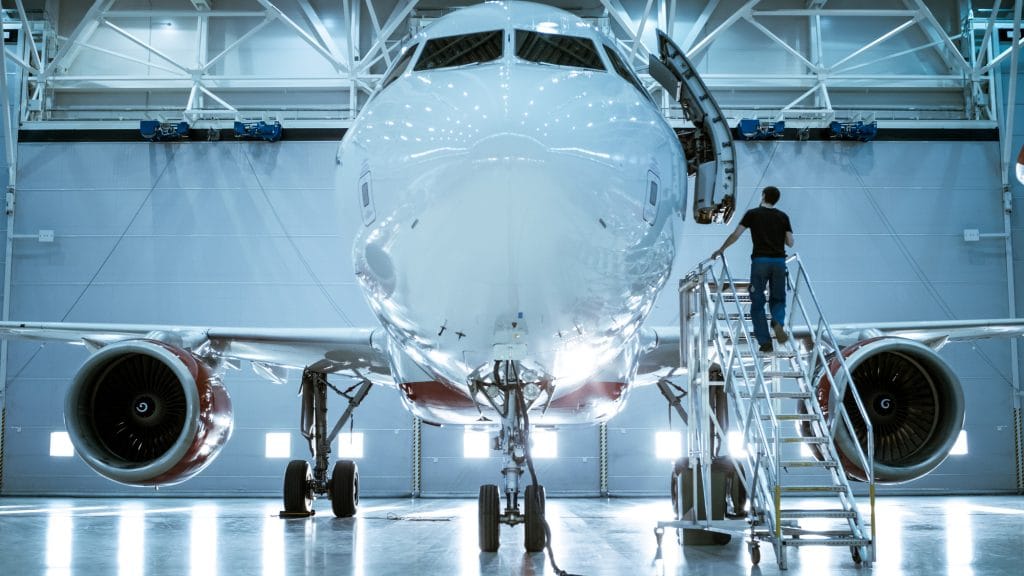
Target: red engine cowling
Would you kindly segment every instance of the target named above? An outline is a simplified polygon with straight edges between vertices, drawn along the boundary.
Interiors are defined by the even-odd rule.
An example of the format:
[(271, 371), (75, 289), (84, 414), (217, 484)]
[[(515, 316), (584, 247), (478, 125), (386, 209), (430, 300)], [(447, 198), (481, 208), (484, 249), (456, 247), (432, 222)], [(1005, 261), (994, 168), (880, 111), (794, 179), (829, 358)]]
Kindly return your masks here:
[[(916, 341), (893, 337), (879, 337), (859, 342), (841, 350), (847, 365), (852, 372), (855, 385), (872, 425), (875, 451), (874, 466), (875, 480), (880, 483), (897, 483), (913, 480), (930, 472), (945, 459), (956, 440), (964, 422), (964, 400), (961, 386), (953, 370), (934, 350)], [(853, 441), (858, 442), (866, 455), (867, 429), (851, 393), (847, 391), (843, 402), (857, 437), (855, 441), (840, 423), (835, 445), (847, 474), (852, 480), (867, 481), (867, 475), (855, 455), (857, 451)], [(819, 379), (815, 395), (827, 417), (831, 408), (829, 379), (823, 374)], [(833, 375), (838, 375), (839, 362), (834, 358), (829, 367)], [(803, 436), (812, 435), (809, 425), (803, 425), (800, 431)]]
[(191, 353), (160, 342), (148, 340), (131, 340), (108, 345), (88, 358), (76, 375), (65, 401), (65, 421), (70, 438), (79, 456), (92, 468), (104, 477), (129, 485), (167, 485), (182, 482), (192, 477), (212, 462), (232, 432), (232, 410), (228, 393), (209, 367)]

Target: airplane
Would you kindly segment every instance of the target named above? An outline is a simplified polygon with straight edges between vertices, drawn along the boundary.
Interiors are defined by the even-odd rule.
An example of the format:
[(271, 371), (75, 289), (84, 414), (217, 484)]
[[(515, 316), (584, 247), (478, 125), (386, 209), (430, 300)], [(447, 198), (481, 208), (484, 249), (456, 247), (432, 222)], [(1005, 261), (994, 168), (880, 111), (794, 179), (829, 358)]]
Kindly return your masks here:
[[(295, 459), (287, 465), (283, 490), (285, 514), (309, 514), (315, 496), (328, 495), (336, 517), (354, 516), (359, 505), (359, 471), (352, 460), (337, 460), (329, 474), (330, 442), (371, 386), (396, 386), (406, 409), (427, 423), (494, 427), (496, 449), (504, 452), (503, 485), (482, 485), (479, 496), (480, 549), (497, 550), (500, 524), (525, 524), (525, 549), (538, 552), (549, 542), (543, 521), (544, 493), (532, 470), (529, 439), (531, 427), (603, 423), (622, 410), (631, 391), (679, 369), (680, 327), (650, 327), (643, 324), (670, 275), (686, 211), (688, 176), (695, 176), (692, 217), (702, 223), (726, 222), (734, 209), (735, 162), (721, 112), (685, 58), (664, 34), (660, 36), (661, 63), (653, 59), (650, 72), (675, 93), (696, 128), (686, 149), (613, 40), (569, 12), (539, 4), (505, 0), (467, 7), (443, 16), (405, 41), (403, 50), (338, 146), (335, 190), (351, 209), (339, 217), (359, 220), (351, 254), (361, 289), (380, 326), (360, 328), (279, 329), (19, 322), (0, 323), (0, 337), (84, 344), (92, 353), (74, 377), (65, 399), (65, 421), (77, 454), (100, 475), (127, 485), (156, 486), (186, 481), (209, 465), (232, 434), (231, 403), (221, 375), (244, 360), (265, 378), (281, 382), (288, 368), (302, 369), (302, 432), (310, 441), (315, 463)], [(1024, 323), (1010, 319), (836, 326), (848, 363), (904, 372), (913, 388), (941, 398), (929, 414), (933, 430), (892, 460), (875, 455), (879, 482), (903, 482), (926, 474), (943, 461), (963, 423), (964, 405), (959, 380), (936, 350), (948, 341), (1022, 334)], [(326, 419), (328, 374), (356, 379), (350, 404), (331, 432)], [(899, 435), (910, 419), (875, 434)], [(790, 327), (796, 340), (805, 335), (800, 327)], [(872, 394), (869, 381), (860, 394)]]

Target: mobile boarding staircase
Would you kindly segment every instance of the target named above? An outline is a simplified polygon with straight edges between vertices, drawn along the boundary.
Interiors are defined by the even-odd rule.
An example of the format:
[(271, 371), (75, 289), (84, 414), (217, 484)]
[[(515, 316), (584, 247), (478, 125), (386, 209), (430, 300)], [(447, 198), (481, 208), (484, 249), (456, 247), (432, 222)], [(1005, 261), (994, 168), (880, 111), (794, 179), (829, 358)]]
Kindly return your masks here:
[[(775, 352), (759, 353), (750, 318), (749, 281), (734, 279), (725, 259), (704, 261), (680, 282), (681, 360), (690, 377), (685, 389), (664, 380), (658, 385), (687, 425), (688, 458), (678, 462), (675, 483), (675, 521), (659, 522), (655, 531), (660, 549), (665, 528), (683, 529), (683, 534), (702, 533), (727, 535), (719, 543), (727, 542), (729, 533), (746, 533), (751, 563), (760, 563), (760, 542), (772, 545), (780, 569), (787, 569), (787, 550), (792, 546), (848, 546), (855, 563), (872, 563), (875, 558), (875, 495), (872, 428), (842, 354), (838, 354), (832, 331), (820, 308), (801, 260), (795, 255), (789, 258), (786, 328), (791, 337), (785, 345), (774, 341)], [(713, 462), (720, 468), (723, 460), (718, 453), (731, 428), (741, 433), (746, 455), (732, 456), (732, 466), (748, 497), (745, 521), (715, 519), (713, 498), (725, 498), (713, 488)], [(858, 508), (835, 443), (838, 434), (856, 438), (846, 404), (840, 400), (848, 389), (868, 432), (845, 457), (867, 473), (871, 523), (866, 522)], [(827, 383), (830, 393), (819, 392), (819, 386)], [(735, 504), (744, 506), (733, 490)], [(790, 504), (799, 498), (800, 508)]]

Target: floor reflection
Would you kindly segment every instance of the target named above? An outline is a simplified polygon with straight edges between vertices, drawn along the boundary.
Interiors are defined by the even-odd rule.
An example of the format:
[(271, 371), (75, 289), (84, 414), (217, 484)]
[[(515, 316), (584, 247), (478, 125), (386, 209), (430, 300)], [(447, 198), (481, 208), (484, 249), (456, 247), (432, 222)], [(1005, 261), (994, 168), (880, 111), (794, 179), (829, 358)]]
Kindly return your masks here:
[(974, 570), (972, 565), (974, 557), (974, 534), (970, 507), (966, 502), (954, 501), (949, 504), (945, 510), (946, 555), (947, 573), (962, 576), (974, 576)]
[(278, 576), (286, 573), (285, 554), (285, 524), (278, 518), (266, 515), (263, 520), (261, 546), (262, 558), (262, 576)]
[[(319, 513), (311, 518), (279, 519), (279, 502), (267, 499), (176, 500), (158, 499), (32, 499), (27, 502), (4, 497), (0, 511), (0, 571), (5, 575), (37, 574), (48, 576), (170, 575), (179, 576), (327, 574), (345, 576), (405, 576), (411, 574), (552, 576), (555, 569), (545, 553), (523, 553), (523, 526), (502, 526), (500, 550), (482, 554), (478, 549), (476, 500), (398, 499), (366, 501), (357, 518), (334, 519), (327, 502), (318, 502)], [(614, 499), (557, 499), (547, 502), (555, 559), (561, 568), (573, 574), (602, 575), (637, 574), (707, 576), (734, 574), (795, 576), (829, 574), (848, 576), (920, 574), (982, 576), (1020, 574), (1020, 550), (1024, 549), (1024, 499), (1017, 497), (928, 498), (880, 498), (878, 509), (878, 558), (869, 570), (852, 562), (848, 548), (805, 547), (788, 550), (789, 571), (780, 573), (770, 543), (761, 544), (761, 566), (752, 568), (744, 538), (738, 534), (725, 546), (679, 546), (675, 530), (666, 529), (659, 557), (653, 531), (656, 521), (669, 519), (670, 511), (662, 500)]]
[(218, 507), (213, 504), (198, 504), (191, 510), (190, 539), (190, 576), (216, 576), (218, 572)]
[(59, 506), (50, 510), (48, 514), (45, 543), (45, 567), (47, 576), (71, 576), (74, 538), (74, 523), (71, 508), (64, 506)]
[(137, 576), (145, 573), (146, 529), (146, 513), (142, 502), (129, 502), (120, 507), (119, 511), (118, 529), (117, 564), (119, 576)]

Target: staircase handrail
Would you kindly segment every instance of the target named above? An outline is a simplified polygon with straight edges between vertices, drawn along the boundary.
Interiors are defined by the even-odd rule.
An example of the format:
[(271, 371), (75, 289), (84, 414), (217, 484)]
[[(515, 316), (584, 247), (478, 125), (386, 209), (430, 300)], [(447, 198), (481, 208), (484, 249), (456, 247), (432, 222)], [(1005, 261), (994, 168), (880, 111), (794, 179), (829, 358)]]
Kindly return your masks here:
[[(834, 437), (840, 421), (856, 447), (855, 453), (870, 484), (874, 485), (874, 438), (871, 420), (861, 399), (845, 357), (836, 345), (837, 339), (823, 313), (801, 258), (795, 253), (787, 258), (787, 263), (796, 262), (796, 279), (791, 275), (787, 276), (791, 289), (796, 291), (803, 280), (803, 285), (818, 317), (819, 331), (823, 329), (825, 339), (835, 351), (829, 359), (820, 345), (821, 340), (816, 340), (812, 350), (822, 367), (823, 377), (827, 379), (830, 385), (830, 434)], [(867, 448), (866, 453), (858, 441), (855, 429), (846, 410), (844, 398), (848, 387), (859, 413), (866, 427)], [(798, 308), (808, 328), (810, 330), (810, 318), (803, 303), (803, 299), (793, 298), (796, 304), (790, 312), (791, 319)], [(830, 362), (838, 362), (838, 379), (829, 368)], [(808, 374), (809, 383), (816, 374)], [(802, 362), (798, 354), (797, 361)]]

